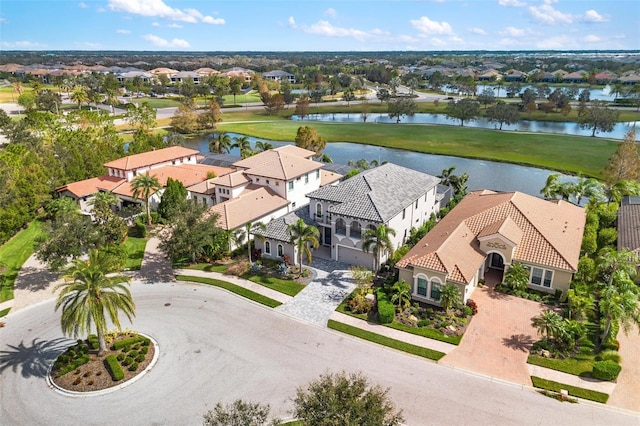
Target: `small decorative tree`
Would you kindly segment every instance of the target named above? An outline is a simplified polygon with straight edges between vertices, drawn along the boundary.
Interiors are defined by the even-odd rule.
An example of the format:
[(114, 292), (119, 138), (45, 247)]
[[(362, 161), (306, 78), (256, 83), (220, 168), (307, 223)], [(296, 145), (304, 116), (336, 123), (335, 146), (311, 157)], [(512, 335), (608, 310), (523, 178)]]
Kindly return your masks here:
[(397, 312), (401, 312), (405, 309), (410, 306), (411, 302), (411, 286), (404, 281), (400, 281), (395, 283), (392, 287), (392, 292), (391, 301), (396, 307)]
[(514, 262), (508, 269), (505, 274), (504, 281), (507, 286), (515, 293), (519, 293), (525, 291), (527, 287), (529, 280), (529, 271), (528, 267), (523, 264), (518, 262)]
[(451, 310), (456, 308), (460, 306), (462, 302), (462, 297), (459, 289), (457, 285), (453, 283), (449, 282), (444, 285), (440, 292), (440, 302), (443, 309), (449, 314)]

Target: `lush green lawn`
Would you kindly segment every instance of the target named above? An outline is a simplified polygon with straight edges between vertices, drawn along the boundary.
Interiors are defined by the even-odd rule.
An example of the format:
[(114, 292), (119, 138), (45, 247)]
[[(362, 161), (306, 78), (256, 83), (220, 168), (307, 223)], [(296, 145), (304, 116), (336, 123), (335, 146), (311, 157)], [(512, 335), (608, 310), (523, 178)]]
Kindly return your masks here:
[(539, 388), (556, 392), (560, 392), (561, 388), (567, 390), (570, 396), (572, 396), (602, 403), (606, 403), (610, 395), (599, 392), (564, 384), (540, 378), (535, 376), (531, 376), (533, 386)]
[(281, 279), (273, 277), (262, 276), (258, 275), (250, 275), (248, 274), (241, 277), (261, 285), (290, 296), (294, 296), (300, 292), (305, 286), (301, 284), (294, 281)]
[(529, 364), (536, 365), (578, 376), (590, 377), (593, 367), (594, 359), (574, 359), (576, 358), (558, 359), (545, 358), (535, 355), (530, 355), (527, 361)]
[(444, 353), (430, 349), (421, 347), (397, 340), (342, 323), (332, 320), (328, 320), (328, 327), (335, 330), (366, 340), (415, 355), (437, 361), (445, 355)]
[(458, 346), (463, 336), (447, 336), (437, 330), (427, 327), (411, 327), (395, 322), (389, 324), (385, 324), (385, 326), (405, 332), (413, 334), (427, 338), (445, 342)]
[(225, 273), (227, 269), (227, 265), (213, 265), (206, 263), (200, 263), (182, 266), (184, 265), (176, 264), (175, 263), (174, 268), (191, 269), (195, 270), (199, 270), (208, 272), (212, 272)]
[(0, 318), (6, 316), (9, 312), (12, 309), (10, 308), (5, 308), (7, 309), (0, 310)]
[(139, 270), (142, 262), (147, 241), (145, 238), (128, 237), (124, 244), (128, 254), (127, 260), (124, 267), (128, 270)]
[(280, 302), (244, 288), (225, 281), (207, 278), (184, 275), (177, 275), (175, 279), (182, 281), (188, 281), (210, 285), (222, 288), (241, 296), (249, 299), (269, 307), (274, 308), (282, 304)]
[(28, 227), (17, 234), (10, 240), (0, 247), (0, 265), (7, 268), (3, 274), (4, 278), (0, 292), (0, 302), (13, 299), (13, 286), (19, 270), (25, 262), (34, 251), (35, 242), (38, 236), (42, 235), (41, 224), (39, 221), (33, 221)]
[(308, 125), (316, 129), (320, 135), (329, 142), (348, 142), (375, 145), (426, 153), (485, 159), (533, 166), (576, 174), (599, 177), (608, 159), (617, 147), (617, 142), (610, 139), (573, 136), (501, 131), (454, 126), (360, 123), (332, 123), (279, 120), (266, 122), (228, 122), (225, 114), (224, 121), (218, 126), (219, 130), (240, 133), (255, 137), (273, 140), (294, 141), (299, 126)]

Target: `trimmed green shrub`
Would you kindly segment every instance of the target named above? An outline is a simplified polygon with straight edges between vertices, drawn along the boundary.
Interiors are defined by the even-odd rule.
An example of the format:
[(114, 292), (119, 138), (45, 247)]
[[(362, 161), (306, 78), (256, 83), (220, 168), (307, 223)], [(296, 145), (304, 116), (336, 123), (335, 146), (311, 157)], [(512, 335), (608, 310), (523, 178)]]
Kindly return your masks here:
[(136, 350), (132, 350), (128, 352), (128, 356), (132, 358), (134, 358), (138, 356), (139, 354), (140, 353)]
[(71, 362), (71, 363), (68, 364), (57, 373), (57, 377), (61, 377), (69, 372), (74, 370), (90, 361), (90, 357), (88, 354), (84, 354)]
[(123, 366), (127, 366), (131, 365), (134, 361), (132, 357), (127, 356), (122, 363)]
[(105, 366), (114, 381), (121, 381), (124, 377), (124, 372), (118, 361), (114, 355), (108, 355), (105, 359)]
[(145, 355), (148, 353), (148, 347), (144, 347), (140, 350), (140, 354)]
[(135, 357), (135, 361), (139, 363), (142, 362), (144, 362), (145, 358), (146, 357), (142, 354), (139, 355)]
[(382, 324), (388, 324), (394, 321), (395, 315), (395, 306), (389, 301), (387, 296), (385, 292), (380, 289), (377, 293), (377, 303), (378, 313), (379, 319)]
[(99, 342), (97, 336), (93, 334), (90, 334), (87, 339), (88, 342), (91, 347), (91, 349), (95, 350), (99, 349)]
[(128, 368), (129, 371), (136, 371), (138, 368), (138, 363), (135, 362), (131, 364)]
[(123, 353), (121, 353), (117, 355), (116, 358), (119, 362), (123, 361), (125, 358), (125, 354)]
[(141, 341), (146, 338), (140, 335), (124, 339), (118, 341), (113, 344), (113, 349), (116, 350), (122, 349), (126, 347), (127, 347), (127, 352), (129, 351), (132, 345), (136, 343)]
[(430, 325), (432, 321), (429, 319), (424, 319), (422, 320), (421, 320), (417, 323), (418, 327), (423, 327), (428, 326)]
[(465, 316), (469, 316), (473, 315), (473, 310), (470, 306), (466, 306), (466, 304), (463, 308), (463, 315)]
[(614, 361), (610, 360), (606, 360), (604, 361), (596, 361), (593, 366), (592, 376), (597, 379), (602, 380), (611, 381), (615, 380), (618, 376), (621, 370), (621, 366)]
[(605, 350), (599, 354), (595, 357), (596, 361), (603, 361), (610, 360), (615, 362), (619, 364), (621, 360), (621, 358), (619, 352), (615, 350)]

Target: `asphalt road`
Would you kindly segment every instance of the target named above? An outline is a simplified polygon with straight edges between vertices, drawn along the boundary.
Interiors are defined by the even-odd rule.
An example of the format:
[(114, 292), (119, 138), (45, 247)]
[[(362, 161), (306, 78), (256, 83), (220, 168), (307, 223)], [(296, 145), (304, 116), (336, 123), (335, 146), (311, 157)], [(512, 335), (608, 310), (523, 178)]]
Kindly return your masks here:
[(272, 414), (288, 418), (296, 388), (328, 371), (362, 371), (375, 383), (391, 388), (390, 396), (404, 412), (407, 425), (511, 425), (639, 425), (640, 417), (590, 403), (564, 404), (540, 395), (531, 389), (495, 382), (343, 335), (324, 328), (300, 322), (287, 316), (212, 287), (181, 283), (135, 284), (131, 287), (138, 308), (133, 328), (152, 336), (160, 344), (160, 357), (155, 367), (144, 377), (127, 387), (109, 394), (84, 397), (69, 397), (49, 389), (44, 378), (49, 365), (69, 340), (62, 338), (59, 323), (59, 313), (54, 312), (52, 300), (10, 314), (5, 318), (7, 325), (0, 330), (0, 425), (191, 425), (201, 424), (202, 414), (218, 402), (228, 403), (238, 398), (272, 404)]

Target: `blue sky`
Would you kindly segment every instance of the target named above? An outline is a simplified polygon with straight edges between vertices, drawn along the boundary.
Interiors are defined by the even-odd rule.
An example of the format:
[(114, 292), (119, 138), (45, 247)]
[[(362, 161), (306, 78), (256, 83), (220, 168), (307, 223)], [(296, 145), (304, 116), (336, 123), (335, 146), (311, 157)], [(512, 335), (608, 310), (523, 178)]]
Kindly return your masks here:
[(339, 0), (335, 1), (315, 0), (73, 0), (2, 0), (0, 8), (0, 50), (135, 50), (216, 51), (303, 51), (460, 50), (569, 50), (640, 49), (640, 0)]

